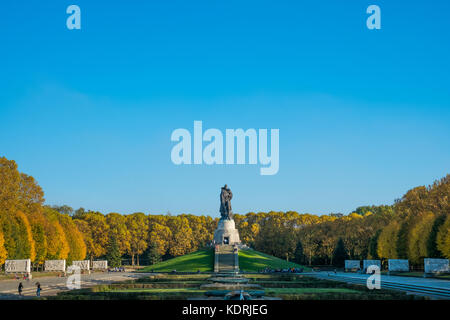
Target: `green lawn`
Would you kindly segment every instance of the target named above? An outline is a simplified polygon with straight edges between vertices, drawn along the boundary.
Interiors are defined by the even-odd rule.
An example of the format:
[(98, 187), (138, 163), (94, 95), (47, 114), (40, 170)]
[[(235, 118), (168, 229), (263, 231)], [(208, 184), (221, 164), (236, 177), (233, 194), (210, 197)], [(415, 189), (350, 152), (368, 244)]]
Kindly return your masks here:
[[(152, 270), (155, 272), (170, 272), (174, 270), (178, 272), (196, 272), (199, 270), (202, 272), (212, 272), (214, 265), (214, 249), (206, 249), (182, 256), (167, 260), (151, 266), (148, 266), (138, 271), (141, 272), (151, 272)], [(239, 250), (239, 266), (241, 271), (257, 272), (267, 267), (275, 269), (294, 268), (302, 267), (295, 263), (286, 261), (267, 254), (252, 250)], [(303, 267), (306, 272), (310, 269)]]
[(151, 272), (152, 270), (156, 272), (170, 272), (174, 270), (178, 272), (197, 272), (198, 270), (202, 272), (212, 272), (214, 264), (214, 253), (213, 249), (207, 249), (205, 250), (200, 250), (196, 252), (164, 261), (154, 265), (148, 266), (138, 271), (143, 272)]
[(303, 267), (304, 271), (309, 271), (309, 268), (306, 268), (295, 263), (286, 261), (270, 255), (266, 254), (253, 250), (239, 250), (239, 266), (241, 271), (257, 272), (267, 267), (274, 269), (294, 268), (298, 268)]
[(203, 293), (207, 291), (194, 288), (133, 288), (131, 289), (105, 290), (105, 292), (111, 291), (118, 292), (136, 292), (157, 293), (181, 293), (179, 292), (188, 293)]
[(353, 293), (357, 294), (362, 292), (356, 290), (345, 288), (266, 288), (265, 292), (267, 293), (265, 294), (305, 294), (312, 293), (316, 294), (321, 293)]

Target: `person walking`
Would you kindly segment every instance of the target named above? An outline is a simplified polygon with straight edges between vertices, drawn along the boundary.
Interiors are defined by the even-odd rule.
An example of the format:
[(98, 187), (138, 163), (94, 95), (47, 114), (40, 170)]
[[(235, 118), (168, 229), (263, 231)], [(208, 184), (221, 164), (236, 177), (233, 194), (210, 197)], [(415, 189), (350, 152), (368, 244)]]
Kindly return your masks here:
[(40, 297), (41, 287), (40, 283), (38, 281), (36, 284), (37, 287), (36, 294), (37, 297)]
[(19, 297), (20, 296), (22, 296), (23, 286), (22, 282), (20, 282), (18, 288)]

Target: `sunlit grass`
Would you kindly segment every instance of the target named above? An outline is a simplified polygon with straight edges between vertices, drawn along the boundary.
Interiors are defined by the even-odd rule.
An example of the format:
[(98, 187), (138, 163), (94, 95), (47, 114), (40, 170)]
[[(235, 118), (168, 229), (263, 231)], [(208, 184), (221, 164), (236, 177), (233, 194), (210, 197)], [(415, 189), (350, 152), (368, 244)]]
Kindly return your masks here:
[(277, 269), (294, 268), (303, 268), (305, 272), (310, 270), (309, 269), (292, 262), (287, 261), (264, 253), (253, 250), (239, 250), (239, 267), (241, 271), (257, 272), (265, 268)]
[(139, 271), (144, 272), (152, 272), (152, 270), (155, 272), (170, 272), (175, 270), (179, 272), (209, 272), (213, 271), (214, 259), (214, 251), (211, 249), (204, 250), (200, 250), (196, 252), (182, 256), (177, 257), (152, 265), (144, 268)]

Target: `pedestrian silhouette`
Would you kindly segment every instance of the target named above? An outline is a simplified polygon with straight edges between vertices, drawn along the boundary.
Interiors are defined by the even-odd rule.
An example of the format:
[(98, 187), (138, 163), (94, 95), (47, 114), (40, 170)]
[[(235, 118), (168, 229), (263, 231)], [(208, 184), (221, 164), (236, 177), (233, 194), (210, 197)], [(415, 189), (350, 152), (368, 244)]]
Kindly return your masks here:
[(19, 297), (20, 296), (22, 296), (23, 286), (22, 282), (20, 282), (18, 288)]
[(40, 283), (38, 281), (36, 284), (37, 287), (36, 294), (37, 297), (40, 297), (41, 287)]

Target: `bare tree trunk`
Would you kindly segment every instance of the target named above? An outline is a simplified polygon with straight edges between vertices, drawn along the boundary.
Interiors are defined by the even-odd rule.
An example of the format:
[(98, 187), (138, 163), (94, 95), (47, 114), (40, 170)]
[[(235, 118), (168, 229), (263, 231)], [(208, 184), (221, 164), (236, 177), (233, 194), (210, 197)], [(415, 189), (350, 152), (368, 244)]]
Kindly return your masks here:
[(131, 258), (132, 264), (133, 267), (135, 264), (134, 254), (132, 254), (132, 260)]
[(137, 266), (139, 266), (139, 253), (137, 256)]

